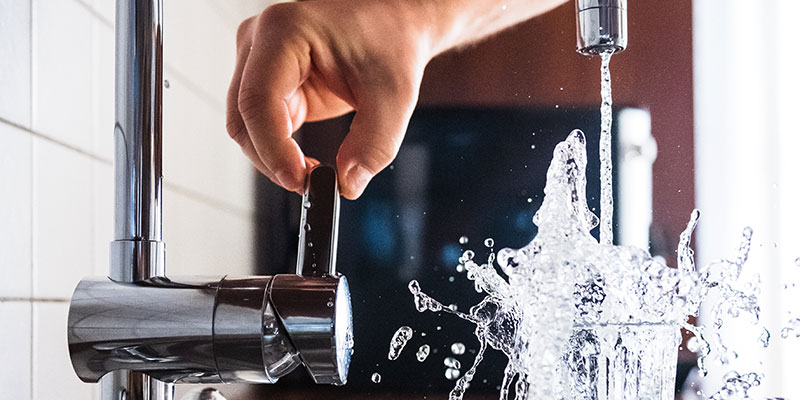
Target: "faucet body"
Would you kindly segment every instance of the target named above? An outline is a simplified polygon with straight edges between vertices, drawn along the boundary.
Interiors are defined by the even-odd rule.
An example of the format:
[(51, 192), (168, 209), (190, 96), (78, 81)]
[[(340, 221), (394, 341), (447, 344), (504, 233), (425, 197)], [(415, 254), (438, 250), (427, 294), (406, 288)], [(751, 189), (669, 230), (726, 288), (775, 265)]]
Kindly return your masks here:
[[(69, 319), (68, 339), (73, 366), (78, 376), (84, 381), (95, 382), (113, 370), (135, 370), (167, 383), (272, 383), (305, 363), (316, 383), (343, 384), (346, 379), (347, 365), (336, 362), (336, 329), (349, 330), (349, 292), (346, 278), (332, 276), (309, 278), (288, 274), (274, 276), (206, 278), (180, 277), (174, 279), (154, 278), (134, 283), (118, 283), (106, 278), (89, 278), (80, 282), (73, 296)], [(300, 314), (306, 319), (299, 330), (310, 339), (329, 342), (304, 346), (295, 320)], [(301, 299), (307, 309), (300, 312), (295, 304)], [(339, 306), (339, 310), (334, 310), (330, 303)]]
[(628, 41), (627, 10), (627, 0), (576, 0), (577, 48), (578, 52), (585, 55), (597, 55), (603, 53), (612, 53), (624, 51), (627, 47)]
[[(115, 208), (114, 237), (111, 243), (109, 277), (84, 278), (77, 286), (70, 305), (67, 332), (71, 360), (76, 374), (85, 382), (101, 382), (101, 400), (173, 400), (173, 383), (273, 383), (301, 364), (317, 383), (342, 385), (346, 382), (352, 345), (352, 321), (349, 289), (346, 278), (335, 272), (339, 197), (335, 169), (321, 165), (310, 173), (303, 201), (302, 222), (315, 228), (301, 236), (298, 251), (298, 264), (292, 273), (267, 276), (207, 278), (189, 277), (170, 279), (166, 276), (165, 244), (162, 239), (162, 99), (163, 81), (162, 40), (163, 0), (116, 0), (115, 121)], [(314, 247), (305, 244), (314, 239)]]

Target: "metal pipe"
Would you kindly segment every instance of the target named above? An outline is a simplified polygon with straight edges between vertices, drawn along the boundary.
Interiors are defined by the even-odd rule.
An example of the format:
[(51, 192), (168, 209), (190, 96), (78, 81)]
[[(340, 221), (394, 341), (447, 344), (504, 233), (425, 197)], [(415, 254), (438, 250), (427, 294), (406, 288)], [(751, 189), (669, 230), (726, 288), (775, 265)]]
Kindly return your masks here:
[(627, 47), (628, 37), (627, 14), (627, 0), (576, 0), (577, 50), (580, 54), (589, 55), (595, 55), (603, 53), (612, 53), (624, 51)]
[(117, 0), (116, 34), (115, 93), (115, 218), (114, 241), (111, 245), (111, 278), (122, 283), (147, 279), (154, 276), (164, 276), (164, 245), (162, 241), (162, 158), (161, 135), (162, 69), (162, 0)]
[[(116, 0), (115, 109), (115, 229), (110, 251), (110, 278), (120, 282), (134, 282), (165, 275), (165, 249), (162, 241), (161, 186), (162, 175), (161, 130), (162, 76), (162, 0)], [(122, 370), (113, 372), (103, 379), (101, 392), (102, 400), (173, 400), (174, 386), (153, 379), (141, 373)]]

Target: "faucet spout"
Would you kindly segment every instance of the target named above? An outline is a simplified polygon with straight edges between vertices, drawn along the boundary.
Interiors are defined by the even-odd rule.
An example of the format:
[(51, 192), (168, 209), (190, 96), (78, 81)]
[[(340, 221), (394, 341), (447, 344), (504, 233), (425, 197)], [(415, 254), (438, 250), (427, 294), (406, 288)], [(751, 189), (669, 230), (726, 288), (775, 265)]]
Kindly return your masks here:
[(577, 52), (589, 56), (604, 53), (612, 53), (624, 51), (627, 47), (628, 37), (627, 14), (627, 0), (576, 0), (577, 46)]

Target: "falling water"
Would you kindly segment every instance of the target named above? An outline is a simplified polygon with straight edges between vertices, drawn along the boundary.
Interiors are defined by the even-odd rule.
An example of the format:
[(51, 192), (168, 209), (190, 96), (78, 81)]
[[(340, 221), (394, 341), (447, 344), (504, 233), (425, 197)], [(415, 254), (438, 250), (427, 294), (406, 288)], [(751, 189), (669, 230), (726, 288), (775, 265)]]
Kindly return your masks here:
[(601, 122), (600, 149), (601, 208), (600, 243), (609, 245), (613, 243), (613, 195), (612, 172), (611, 133), (612, 121), (613, 117), (612, 112), (612, 97), (610, 63), (613, 52), (605, 52), (600, 55), (602, 60), (601, 67)]

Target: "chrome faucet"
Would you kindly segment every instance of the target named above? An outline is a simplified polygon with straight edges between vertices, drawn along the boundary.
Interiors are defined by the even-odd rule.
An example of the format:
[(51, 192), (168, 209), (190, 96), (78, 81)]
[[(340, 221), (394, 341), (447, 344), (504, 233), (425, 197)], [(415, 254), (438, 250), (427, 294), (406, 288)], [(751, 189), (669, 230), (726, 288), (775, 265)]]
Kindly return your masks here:
[(162, 0), (117, 0), (116, 28), (115, 235), (111, 244), (109, 277), (87, 278), (78, 283), (70, 305), (67, 333), (71, 360), (75, 372), (84, 382), (101, 382), (102, 400), (173, 400), (173, 383), (273, 383), (302, 364), (317, 383), (340, 385), (346, 383), (352, 349), (352, 315), (347, 279), (335, 271), (339, 205), (336, 171), (330, 166), (318, 166), (309, 174), (303, 199), (300, 242), (298, 246), (298, 263), (293, 274), (205, 279), (195, 277), (167, 278), (165, 270), (165, 246), (162, 240), (162, 169), (161, 136), (162, 64)]
[(595, 55), (606, 52), (614, 53), (624, 51), (627, 47), (628, 37), (627, 14), (627, 0), (576, 0), (577, 48), (578, 52), (585, 55)]

